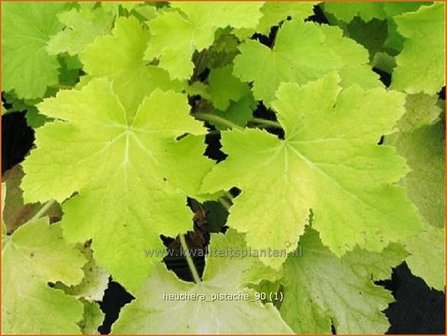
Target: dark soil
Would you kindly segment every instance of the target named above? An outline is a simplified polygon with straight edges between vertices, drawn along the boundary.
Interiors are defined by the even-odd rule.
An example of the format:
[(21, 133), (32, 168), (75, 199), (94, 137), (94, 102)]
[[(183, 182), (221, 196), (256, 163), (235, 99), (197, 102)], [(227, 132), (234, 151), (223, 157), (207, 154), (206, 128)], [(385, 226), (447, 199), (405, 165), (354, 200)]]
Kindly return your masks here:
[(22, 161), (33, 145), (34, 139), (34, 130), (27, 125), (24, 113), (15, 112), (17, 113), (12, 113), (2, 116), (2, 175), (6, 171)]

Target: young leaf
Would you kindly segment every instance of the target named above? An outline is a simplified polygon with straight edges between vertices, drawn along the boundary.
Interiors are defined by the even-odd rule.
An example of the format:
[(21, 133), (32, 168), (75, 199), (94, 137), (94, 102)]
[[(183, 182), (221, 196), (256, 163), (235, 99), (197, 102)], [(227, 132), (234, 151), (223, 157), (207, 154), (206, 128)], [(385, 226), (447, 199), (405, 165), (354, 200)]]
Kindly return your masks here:
[(175, 11), (165, 11), (148, 23), (152, 36), (144, 57), (151, 62), (155, 58), (159, 60), (160, 67), (167, 70), (171, 78), (183, 80), (188, 78), (192, 75), (194, 66), (191, 59), (195, 50), (200, 51), (208, 47), (213, 43), (215, 33), (218, 28), (224, 28), (228, 26), (236, 28), (255, 28), (261, 15), (260, 9), (262, 2), (230, 3), (182, 2), (175, 2), (170, 5), (183, 13)]
[(103, 35), (110, 30), (113, 18), (111, 14), (99, 8), (93, 10), (83, 9), (78, 10), (74, 8), (69, 11), (62, 12), (58, 16), (60, 22), (65, 25), (65, 29), (57, 34), (51, 37), (48, 43), (47, 49), (50, 54), (57, 54), (66, 52), (71, 55), (76, 55), (83, 51), (87, 45), (93, 42), (96, 37)]
[(370, 253), (357, 249), (349, 253), (340, 259), (323, 246), (316, 231), (308, 228), (300, 241), (303, 253), (299, 256), (290, 255), (284, 266), (284, 277), (282, 281), (284, 288), (284, 298), (280, 310), (283, 317), (296, 333), (301, 334), (313, 333), (322, 334), (330, 334), (332, 322), (338, 334), (383, 334), (388, 330), (389, 324), (386, 317), (382, 312), (393, 299), (389, 292), (373, 283), (373, 280), (390, 276), (391, 268), (398, 265), (406, 255), (402, 247), (392, 244), (381, 253)]
[(348, 23), (357, 17), (366, 23), (367, 23), (374, 19), (384, 20), (388, 20), (395, 16), (405, 12), (416, 11), (425, 2), (352, 2), (348, 3), (332, 2), (324, 2), (324, 10), (334, 15), (337, 19)]
[(232, 67), (230, 66), (220, 68), (212, 69), (209, 75), (208, 81), (209, 83), (208, 91), (212, 102), (215, 108), (222, 110), (227, 109), (232, 101), (237, 102), (241, 98), (249, 94), (250, 90), (249, 86), (245, 83), (243, 83), (237, 78), (232, 75)]
[[(230, 248), (241, 253), (245, 247), (243, 236), (231, 230), (224, 236), (214, 236), (209, 249), (218, 251), (215, 256), (210, 256), (207, 263), (203, 282), (196, 284), (187, 283), (179, 280), (162, 266), (158, 265), (156, 270), (136, 296), (136, 300), (124, 308), (120, 319), (113, 328), (113, 334), (170, 334), (174, 333), (187, 334), (231, 334), (235, 333), (260, 334), (288, 334), (292, 332), (281, 318), (275, 307), (271, 304), (264, 305), (255, 298), (255, 291), (247, 289), (247, 284), (260, 281), (265, 271), (269, 272), (256, 257), (250, 256), (243, 258), (232, 258), (228, 255), (216, 255), (226, 251)], [(199, 300), (176, 300), (172, 301), (163, 297), (168, 294), (177, 296), (185, 293), (198, 296)], [(228, 300), (215, 299), (213, 295), (229, 295), (246, 294), (250, 299)], [(175, 319), (171, 318), (175, 311)], [(199, 297), (203, 295), (204, 301)]]
[(253, 81), (253, 92), (256, 99), (263, 100), (268, 106), (274, 98), (274, 94), (281, 82), (296, 82), (302, 84), (319, 78), (335, 70), (339, 69), (343, 87), (356, 83), (365, 88), (380, 86), (377, 78), (368, 65), (368, 52), (352, 40), (343, 37), (340, 29), (336, 27), (320, 26), (313, 23), (304, 23), (297, 21), (284, 22), (277, 34), (276, 40), (273, 50), (256, 41), (248, 40), (239, 47), (241, 54), (234, 59), (234, 74), (244, 81)]
[(181, 83), (170, 81), (167, 72), (153, 65), (147, 65), (147, 62), (143, 60), (143, 54), (149, 39), (149, 32), (143, 28), (137, 19), (132, 18), (121, 18), (117, 19), (112, 34), (97, 38), (94, 43), (90, 44), (80, 56), (81, 60), (84, 65), (84, 71), (91, 76), (96, 77), (105, 77), (112, 81), (114, 90), (130, 117), (133, 116), (142, 100), (157, 88), (164, 90), (172, 89), (178, 91), (184, 87)]
[(408, 164), (412, 171), (403, 179), (403, 183), (406, 187), (410, 198), (418, 208), (427, 223), (434, 226), (441, 227), (445, 226), (445, 192), (444, 188), (445, 182), (445, 138), (444, 125), (441, 121), (433, 125), (428, 125), (409, 131), (399, 132), (392, 141), (392, 138), (389, 142), (396, 147), (399, 154), (406, 158)]
[(268, 36), (270, 32), (271, 27), (279, 24), (280, 22), (285, 20), (289, 17), (294, 20), (302, 21), (313, 14), (313, 8), (318, 2), (305, 1), (307, 2), (279, 2), (269, 1), (265, 2), (261, 9), (263, 16), (262, 16), (255, 31)]
[(441, 89), (445, 82), (445, 40), (444, 36), (445, 28), (445, 10), (444, 3), (436, 3), (429, 7), (423, 6), (416, 12), (403, 14), (394, 18), (399, 33), (406, 38), (402, 52), (396, 58), (397, 66), (393, 73), (392, 82), (392, 88), (410, 93), (416, 93), (423, 92), (429, 94), (435, 94)]
[[(404, 95), (379, 88), (367, 90), (354, 86), (341, 90), (336, 75), (330, 75), (300, 87), (297, 83), (282, 83), (272, 104), (285, 131), (285, 139), (281, 140), (263, 131), (251, 129), (226, 131), (222, 136), (223, 151), (230, 156), (219, 164), (205, 177), (202, 187), (202, 192), (210, 192), (238, 186), (243, 193), (235, 199), (228, 221), (229, 226), (247, 234), (246, 238), (249, 246), (260, 249), (270, 247), (274, 249), (285, 249), (289, 252), (295, 249), (310, 210), (314, 213), (314, 226), (320, 233), (324, 245), (328, 246), (336, 255), (341, 255), (358, 244), (361, 248), (378, 251), (390, 243), (419, 232), (421, 224), (417, 211), (407, 198), (404, 189), (395, 184), (408, 170), (403, 159), (397, 155), (393, 147), (376, 145), (380, 136), (391, 132), (393, 126), (403, 113)], [(278, 269), (285, 258), (266, 257), (261, 260)]]
[[(442, 110), (437, 104), (438, 99), (437, 96), (432, 96), (420, 93), (422, 94), (408, 95), (406, 97), (406, 101), (405, 106), (406, 112), (402, 118), (398, 121), (398, 127), (401, 132), (410, 132), (419, 128), (434, 124), (437, 121)], [(439, 148), (435, 153), (439, 154)], [(416, 148), (421, 147), (420, 143)], [(434, 141), (430, 141), (431, 144)]]
[(357, 16), (361, 18), (364, 22), (370, 22), (373, 18), (382, 19), (386, 19), (386, 14), (383, 7), (384, 4), (379, 2), (350, 2), (346, 3), (334, 2), (324, 2), (324, 10), (334, 15), (338, 19), (345, 22), (349, 22), (353, 20)]
[(18, 228), (11, 237), (4, 239), (2, 249), (2, 334), (80, 334), (80, 330), (76, 323), (82, 319), (82, 304), (74, 298), (66, 295), (60, 290), (49, 288), (48, 282), (61, 281), (68, 285), (74, 285), (80, 282), (82, 278), (82, 272), (81, 268), (86, 261), (80, 253), (63, 240), (61, 228), (59, 224), (48, 225), (46, 220), (42, 219), (37, 221), (28, 223)]
[[(179, 140), (175, 139), (185, 134), (201, 134), (206, 131), (199, 122), (190, 117), (186, 96), (179, 93), (155, 91), (141, 103), (134, 118), (130, 117), (110, 84), (105, 78), (92, 80), (80, 90), (61, 91), (55, 98), (46, 99), (39, 107), (41, 113), (57, 120), (36, 130), (36, 148), (26, 160), (24, 164), (25, 177), (22, 183), (25, 199), (29, 201), (53, 198), (61, 202), (77, 193), (63, 204), (64, 216), (62, 222), (65, 237), (72, 242), (84, 242), (93, 237), (92, 247), (99, 265), (106, 267), (113, 277), (131, 291), (136, 290), (143, 279), (149, 274), (151, 259), (145, 256), (145, 250), (151, 248), (165, 249), (158, 235), (174, 236), (189, 229), (192, 224), (192, 215), (186, 206), (186, 196), (195, 194), (203, 176), (210, 168), (210, 161), (203, 157), (204, 148), (203, 137), (189, 135)], [(153, 257), (158, 260), (163, 256)]]
[(56, 57), (49, 55), (46, 49), (46, 45), (51, 35), (57, 33), (62, 26), (57, 19), (56, 14), (64, 9), (66, 5), (60, 2), (47, 2), (43, 3), (33, 2), (4, 2), (2, 8), (2, 91), (14, 91), (19, 98), (38, 98), (44, 96), (48, 86), (58, 83), (58, 69), (59, 65)]
[(405, 242), (406, 250), (411, 254), (406, 260), (407, 263), (414, 275), (422, 277), (428, 286), (432, 287), (440, 291), (445, 291), (445, 228), (436, 227), (426, 224), (424, 227), (424, 231), (418, 235), (409, 239)]

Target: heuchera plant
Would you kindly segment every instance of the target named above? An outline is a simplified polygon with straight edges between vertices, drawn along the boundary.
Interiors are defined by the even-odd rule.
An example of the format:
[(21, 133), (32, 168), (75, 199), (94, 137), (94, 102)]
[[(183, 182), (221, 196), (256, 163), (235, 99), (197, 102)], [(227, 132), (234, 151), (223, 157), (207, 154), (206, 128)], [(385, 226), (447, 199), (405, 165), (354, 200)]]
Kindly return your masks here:
[[(390, 277), (392, 267), (406, 261), (412, 272), (436, 290), (444, 290), (444, 170), (444, 101), (438, 95), (445, 83), (444, 3), (386, 2), (363, 3), (271, 2), (106, 2), (2, 2), (2, 87), (5, 104), (2, 114), (23, 110), (30, 125), (35, 128), (35, 144), (23, 163), (23, 178), (3, 184), (2, 257), (2, 334), (94, 334), (104, 318), (99, 306), (110, 276), (135, 297), (112, 326), (112, 334), (197, 333), (331, 333), (331, 327), (341, 334), (384, 333), (390, 326), (383, 312), (394, 299), (390, 292), (374, 283)], [(186, 258), (195, 282), (185, 282), (165, 267), (163, 255), (147, 252), (166, 249), (161, 236), (175, 238), (185, 251), (196, 236), (186, 233), (197, 228), (198, 207), (204, 214), (210, 242), (203, 275), (198, 272), (189, 254)], [(7, 215), (17, 202), (32, 203), (35, 210), (24, 223), (14, 224)], [(249, 256), (236, 257), (230, 253), (212, 254), (212, 250), (251, 251)], [(48, 213), (61, 206), (60, 221), (50, 224)], [(166, 300), (187, 293), (187, 300)]]

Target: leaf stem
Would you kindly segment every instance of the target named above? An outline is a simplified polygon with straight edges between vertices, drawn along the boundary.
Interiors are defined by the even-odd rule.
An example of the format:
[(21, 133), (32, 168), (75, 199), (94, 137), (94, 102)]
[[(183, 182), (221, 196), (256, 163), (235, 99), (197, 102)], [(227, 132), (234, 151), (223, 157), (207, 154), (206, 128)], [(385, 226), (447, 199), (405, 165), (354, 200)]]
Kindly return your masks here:
[(250, 121), (256, 123), (277, 128), (282, 128), (281, 124), (278, 122), (264, 119), (260, 118), (254, 118)]
[(49, 87), (62, 90), (72, 89), (73, 87), (68, 85), (60, 84), (52, 84), (54, 85), (49, 85)]
[(186, 242), (184, 234), (180, 234), (179, 237), (180, 242), (183, 250), (190, 270), (193, 277), (194, 281), (196, 284), (200, 284), (201, 280), (198, 273), (190, 254), (188, 246)]
[(234, 200), (233, 199), (233, 196), (232, 195), (229, 191), (225, 191), (225, 194), (230, 201)]
[(244, 129), (240, 126), (234, 123), (219, 116), (213, 114), (205, 113), (194, 113), (196, 114), (192, 114), (198, 119), (204, 121), (209, 121), (214, 123), (218, 123), (225, 126), (236, 129), (243, 130)]
[(229, 210), (231, 206), (231, 205), (225, 198), (221, 197), (220, 199), (219, 197), (219, 201), (223, 206), (226, 210)]
[(30, 222), (34, 221), (45, 215), (46, 213), (56, 202), (55, 200), (51, 200), (46, 203), (46, 204), (42, 206), (38, 212), (31, 218)]

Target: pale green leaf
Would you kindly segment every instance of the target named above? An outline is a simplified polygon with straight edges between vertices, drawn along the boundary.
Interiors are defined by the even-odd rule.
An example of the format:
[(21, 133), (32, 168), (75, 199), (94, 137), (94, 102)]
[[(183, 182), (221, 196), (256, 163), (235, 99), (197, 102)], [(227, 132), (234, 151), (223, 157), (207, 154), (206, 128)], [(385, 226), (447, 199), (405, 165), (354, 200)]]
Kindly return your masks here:
[(98, 266), (93, 256), (93, 252), (90, 247), (79, 243), (78, 248), (81, 251), (88, 261), (83, 267), (84, 276), (81, 282), (73, 286), (67, 286), (62, 283), (57, 283), (56, 287), (64, 290), (65, 293), (80, 299), (84, 299), (89, 302), (98, 301), (102, 301), (104, 293), (108, 285), (109, 277), (109, 273), (105, 269)]
[(407, 251), (412, 254), (406, 260), (407, 263), (414, 275), (422, 277), (430, 287), (432, 287), (440, 291), (445, 291), (445, 229), (443, 226), (442, 228), (429, 225), (425, 225), (424, 232), (410, 239), (405, 243)]
[(23, 166), (26, 175), (22, 183), (25, 200), (30, 201), (53, 198), (61, 202), (77, 193), (63, 204), (64, 215), (62, 222), (65, 237), (72, 242), (83, 242), (93, 238), (92, 246), (97, 263), (108, 270), (116, 281), (120, 282), (130, 291), (135, 291), (150, 272), (150, 263), (153, 259), (146, 257), (145, 250), (152, 248), (165, 249), (158, 235), (174, 236), (191, 228), (193, 216), (186, 205), (186, 196), (194, 196), (203, 176), (210, 169), (210, 161), (203, 157), (204, 147), (203, 136), (188, 135), (180, 140), (175, 139), (185, 134), (204, 134), (205, 130), (200, 123), (189, 116), (189, 108), (186, 96), (180, 93), (155, 91), (141, 103), (134, 118), (123, 106), (111, 83), (104, 79), (93, 79), (80, 90), (60, 91), (56, 97), (47, 99), (39, 105), (40, 112), (56, 120), (43, 126), (36, 131), (36, 147), (27, 158)]
[(391, 243), (379, 252), (371, 252), (360, 249), (357, 247), (343, 256), (342, 260), (347, 263), (354, 273), (359, 277), (373, 281), (384, 280), (391, 278), (392, 272), (392, 268), (398, 266), (409, 254), (402, 244), (395, 243)]
[[(411, 255), (406, 260), (413, 274), (422, 277), (428, 285), (439, 290), (443, 290), (445, 285), (445, 165), (445, 134), (443, 121), (432, 125), (428, 124), (412, 130), (399, 132), (391, 141), (396, 147), (399, 153), (405, 157), (412, 171), (401, 181), (408, 190), (409, 197), (416, 205), (426, 221), (423, 232), (413, 237), (409, 237), (405, 242), (406, 248)], [(411, 110), (406, 114), (413, 114)], [(429, 104), (428, 109), (433, 108)]]
[(383, 7), (388, 16), (387, 21), (386, 19), (387, 25), (388, 35), (384, 45), (387, 48), (394, 54), (400, 53), (403, 47), (404, 39), (401, 34), (397, 31), (397, 26), (394, 17), (401, 14), (408, 12), (413, 12), (417, 10), (422, 6), (428, 6), (432, 4), (432, 2), (384, 2)]
[(255, 31), (268, 36), (270, 31), (271, 27), (279, 24), (280, 22), (285, 20), (289, 17), (294, 20), (302, 21), (313, 14), (313, 8), (318, 2), (305, 1), (307, 2), (279, 2), (269, 1), (265, 2), (261, 9), (262, 14), (263, 14)]
[(75, 299), (66, 295), (61, 290), (50, 288), (48, 282), (61, 281), (68, 285), (77, 284), (82, 278), (81, 267), (86, 261), (78, 251), (63, 240), (61, 228), (59, 224), (48, 225), (47, 220), (39, 220), (22, 225), (7, 239), (3, 241), (2, 252), (2, 334), (80, 334), (79, 328), (76, 323), (82, 319), (82, 304)]
[[(230, 257), (228, 250), (242, 252), (246, 247), (242, 236), (230, 230), (225, 236), (213, 236), (210, 251), (216, 249), (216, 255), (208, 257), (203, 283), (197, 284), (187, 283), (177, 279), (174, 274), (167, 271), (163, 266), (159, 265), (140, 291), (136, 295), (136, 300), (124, 308), (118, 321), (113, 328), (113, 334), (232, 334), (236, 333), (259, 334), (282, 334), (291, 333), (290, 329), (281, 318), (278, 311), (270, 304), (264, 305), (255, 298), (255, 292), (247, 288), (247, 283), (258, 282), (262, 278), (267, 270), (257, 258), (250, 256), (244, 258)], [(199, 300), (184, 299), (172, 300), (166, 299), (165, 295), (178, 296), (184, 294), (195, 295)], [(241, 294), (249, 296), (238, 300), (215, 299), (216, 295), (237, 295)], [(223, 253), (220, 257), (217, 253)]]
[[(236, 185), (243, 191), (234, 201), (228, 221), (229, 226), (247, 234), (246, 238), (249, 246), (259, 248), (285, 249), (289, 252), (295, 250), (310, 210), (314, 213), (314, 227), (320, 232), (323, 243), (339, 256), (358, 245), (366, 250), (379, 251), (389, 243), (419, 232), (421, 224), (417, 211), (407, 198), (404, 189), (396, 184), (408, 170), (404, 160), (398, 156), (393, 147), (376, 145), (381, 135), (392, 132), (394, 123), (404, 114), (404, 95), (379, 88), (364, 90), (355, 85), (342, 90), (335, 75), (329, 75), (302, 86), (294, 83), (282, 84), (272, 105), (285, 132), (285, 139), (281, 140), (267, 132), (253, 129), (227, 131), (222, 133), (223, 151), (229, 155), (227, 159), (216, 166), (205, 178), (202, 187), (203, 192), (227, 190)], [(261, 258), (267, 264), (278, 268), (286, 258)]]
[(348, 86), (356, 83), (366, 88), (380, 85), (377, 77), (371, 70), (368, 64), (368, 51), (350, 39), (344, 38), (339, 28), (295, 21), (289, 21), (284, 23), (277, 33), (276, 41), (273, 50), (256, 41), (248, 40), (239, 47), (241, 54), (236, 57), (234, 63), (234, 74), (244, 81), (253, 82), (253, 92), (256, 99), (263, 100), (268, 106), (274, 98), (274, 94), (281, 82), (296, 82), (302, 84), (319, 78), (335, 70), (341, 70), (342, 86)]
[(333, 323), (337, 334), (383, 334), (388, 330), (389, 324), (386, 317), (382, 312), (393, 300), (391, 293), (373, 283), (373, 274), (381, 276), (391, 274), (391, 268), (397, 266), (405, 256), (404, 249), (395, 247), (388, 248), (382, 253), (370, 253), (357, 249), (340, 259), (323, 246), (316, 231), (309, 228), (301, 238), (302, 255), (290, 255), (284, 266), (284, 277), (282, 281), (284, 288), (284, 298), (280, 310), (283, 317), (297, 334), (331, 334), (331, 324)]
[(436, 94), (445, 84), (445, 8), (443, 3), (436, 3), (431, 6), (423, 6), (416, 12), (403, 14), (394, 18), (399, 33), (406, 38), (402, 51), (396, 58), (397, 65), (392, 75), (392, 88), (404, 91), (408, 93), (416, 93), (423, 92), (429, 94)]
[(106, 34), (111, 28), (113, 16), (109, 13), (100, 8), (92, 10), (82, 9), (78, 10), (74, 8), (69, 11), (63, 12), (58, 15), (58, 19), (65, 27), (65, 29), (57, 34), (51, 37), (48, 43), (47, 49), (50, 54), (57, 54), (66, 52), (71, 55), (76, 55), (83, 51), (87, 45), (91, 43), (99, 36)]
[[(399, 120), (398, 125), (399, 130), (405, 132), (414, 130), (420, 127), (427, 126), (433, 124), (439, 117), (442, 111), (442, 110), (437, 104), (437, 97), (424, 94), (417, 94), (413, 95), (406, 95), (406, 101), (405, 106), (406, 112), (403, 117)], [(421, 147), (421, 145), (417, 145), (417, 147)]]
[(56, 57), (49, 55), (46, 49), (46, 45), (50, 37), (61, 29), (61, 24), (57, 19), (56, 14), (65, 8), (65, 4), (60, 2), (5, 2), (1, 4), (2, 10), (2, 91), (14, 91), (19, 98), (38, 98), (44, 96), (48, 86), (56, 84), (58, 80), (58, 70), (59, 64)]
[(84, 71), (89, 75), (95, 77), (106, 77), (113, 81), (114, 90), (131, 117), (134, 114), (142, 100), (157, 88), (164, 90), (181, 90), (183, 86), (181, 83), (170, 81), (167, 72), (153, 65), (148, 65), (143, 59), (144, 50), (149, 39), (149, 34), (134, 17), (129, 18), (119, 18), (116, 22), (112, 34), (97, 38), (94, 43), (90, 44), (80, 56), (81, 60), (84, 65)]
[(261, 15), (260, 8), (263, 2), (219, 2), (215, 3), (199, 2), (172, 2), (171, 7), (179, 9), (182, 13), (175, 11), (164, 11), (148, 23), (152, 36), (145, 54), (145, 58), (150, 61), (158, 58), (160, 67), (167, 70), (172, 79), (187, 79), (192, 75), (194, 66), (192, 56), (195, 50), (200, 51), (212, 45), (217, 28), (224, 28), (228, 26), (236, 28), (255, 28)]
[(393, 2), (389, 1), (391, 2), (383, 2), (383, 8), (386, 14), (390, 17), (396, 16), (406, 12), (413, 12), (419, 9), (419, 7), (426, 5), (431, 5), (431, 2), (426, 1), (426, 2), (422, 1), (418, 2), (414, 1), (415, 2)]
[(422, 126), (412, 131), (403, 132), (399, 132), (394, 139), (388, 140), (396, 147), (398, 152), (406, 159), (411, 171), (402, 181), (408, 191), (409, 197), (415, 204), (427, 222), (431, 225), (442, 228), (445, 224), (445, 135), (443, 122), (436, 123), (438, 124)]

